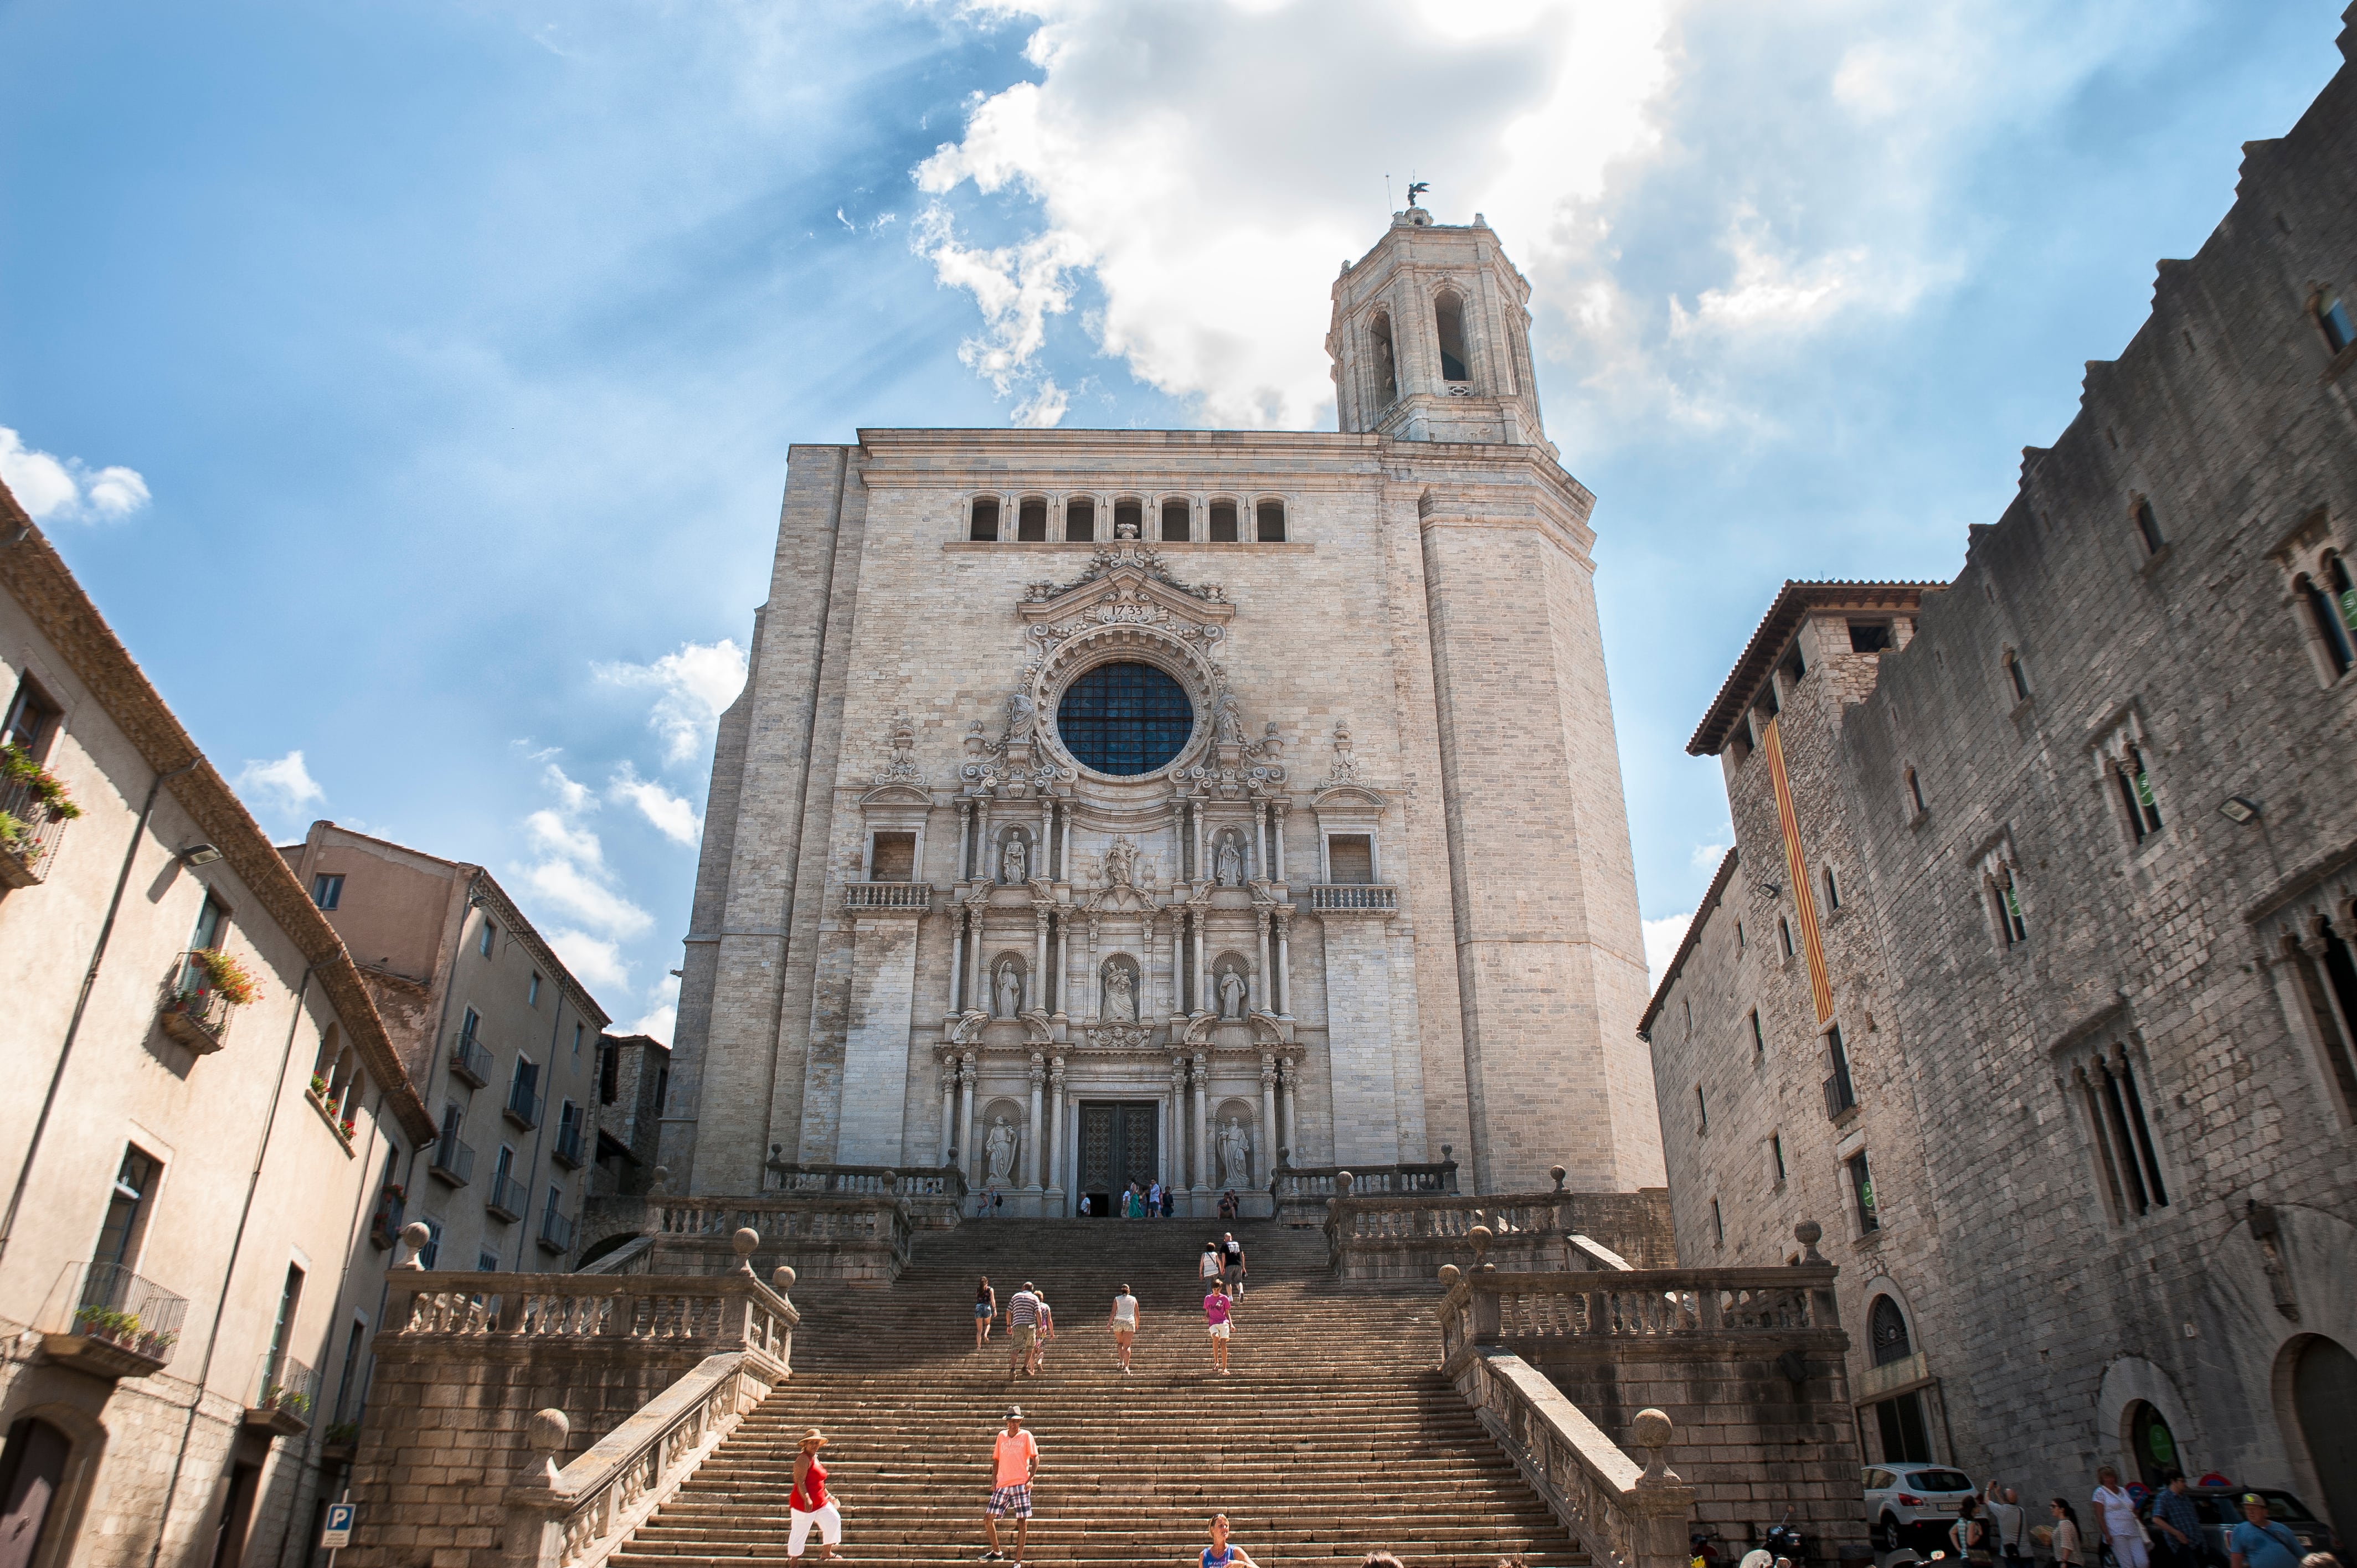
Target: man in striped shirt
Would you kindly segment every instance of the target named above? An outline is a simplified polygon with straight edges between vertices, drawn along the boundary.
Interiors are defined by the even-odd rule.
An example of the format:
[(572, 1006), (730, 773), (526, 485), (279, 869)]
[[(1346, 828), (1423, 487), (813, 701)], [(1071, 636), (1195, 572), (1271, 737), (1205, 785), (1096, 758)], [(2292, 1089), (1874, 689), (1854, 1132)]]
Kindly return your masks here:
[(1030, 1282), (1026, 1282), (1021, 1290), (1011, 1298), (1008, 1307), (1011, 1346), (1010, 1377), (1026, 1373), (1037, 1377), (1040, 1303)]

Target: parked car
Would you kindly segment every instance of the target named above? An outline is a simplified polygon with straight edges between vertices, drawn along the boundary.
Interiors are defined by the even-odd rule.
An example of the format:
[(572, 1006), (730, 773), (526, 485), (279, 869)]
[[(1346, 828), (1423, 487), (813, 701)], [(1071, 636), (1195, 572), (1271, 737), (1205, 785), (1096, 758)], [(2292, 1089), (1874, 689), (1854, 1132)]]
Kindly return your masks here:
[(1866, 1518), (1871, 1527), (1876, 1551), (1945, 1549), (1945, 1531), (1958, 1513), (1964, 1500), (1975, 1495), (1975, 1484), (1963, 1472), (1936, 1465), (1865, 1466), (1862, 1471)]
[(2223, 1567), (2229, 1561), (2228, 1537), (2233, 1526), (2244, 1520), (2240, 1498), (2249, 1491), (2266, 1498), (2271, 1520), (2287, 1526), (2300, 1541), (2302, 1552), (2341, 1552), (2336, 1534), (2293, 1494), (2271, 1487), (2189, 1487), (2188, 1490), (2202, 1525), (2202, 1554), (2205, 1561)]

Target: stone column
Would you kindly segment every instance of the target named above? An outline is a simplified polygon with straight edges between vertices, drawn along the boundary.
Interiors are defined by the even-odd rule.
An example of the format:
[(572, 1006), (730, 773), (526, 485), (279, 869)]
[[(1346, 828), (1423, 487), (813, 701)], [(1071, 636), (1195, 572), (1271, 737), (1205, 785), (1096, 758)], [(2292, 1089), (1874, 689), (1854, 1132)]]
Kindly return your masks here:
[(1286, 803), (1281, 800), (1271, 802), (1272, 822), (1272, 845), (1273, 864), (1272, 879), (1282, 882), (1286, 879), (1285, 862), (1284, 833)]
[(1209, 1135), (1208, 1082), (1209, 1073), (1209, 1053), (1199, 1051), (1193, 1056), (1193, 1137), (1195, 1153), (1194, 1187), (1198, 1192), (1209, 1192), (1216, 1178)]
[(1281, 1060), (1281, 1136), (1279, 1146), (1287, 1152), (1285, 1157), (1288, 1164), (1300, 1164), (1297, 1128), (1297, 1101), (1299, 1068), (1295, 1058), (1286, 1058)]
[(966, 967), (970, 993), (985, 1013), (991, 1012), (992, 1001), (989, 992), (989, 979), (983, 967), (983, 908), (970, 905), (968, 911), (971, 938), (971, 952)]
[(1087, 921), (1087, 978), (1085, 983), (1084, 1000), (1087, 1016), (1102, 1020), (1101, 932), (1099, 917), (1092, 914)]
[(1255, 908), (1255, 964), (1249, 993), (1251, 1009), (1254, 1011), (1273, 1011), (1268, 992), (1271, 944), (1270, 938), (1271, 918), (1267, 908)]
[(1248, 875), (1265, 878), (1268, 875), (1269, 855), (1266, 842), (1268, 812), (1265, 801), (1255, 800), (1253, 805), (1254, 831), (1252, 836), (1252, 864)]
[(1202, 815), (1200, 802), (1189, 802), (1187, 808), (1189, 814), (1190, 837), (1193, 854), (1192, 868), (1192, 880), (1200, 881), (1207, 878), (1205, 866)]
[(1191, 908), (1189, 911), (1192, 928), (1192, 972), (1194, 998), (1193, 1012), (1210, 1011), (1208, 983), (1204, 969), (1204, 912), (1199, 908)]
[(1160, 1178), (1166, 1190), (1172, 1188), (1183, 1176), (1184, 1152), (1183, 1110), (1186, 1098), (1187, 1058), (1173, 1055), (1169, 1073), (1170, 1090), (1164, 1122), (1166, 1135), (1160, 1155)]
[(974, 825), (976, 854), (973, 881), (993, 884), (996, 877), (996, 867), (992, 865), (989, 839), (991, 797), (985, 795), (976, 798)]
[(1058, 880), (1068, 883), (1071, 881), (1071, 840), (1072, 811), (1071, 801), (1065, 801), (1061, 807)]
[(1028, 979), (1028, 1006), (1032, 1009), (1043, 1009), (1047, 1004), (1047, 969), (1049, 954), (1049, 909), (1044, 905), (1035, 907), (1035, 963)]
[(973, 817), (973, 801), (969, 799), (962, 798), (957, 801), (960, 832), (959, 858), (953, 881), (963, 882), (969, 879), (972, 858), (971, 854)]
[(1263, 1052), (1260, 1077), (1262, 1096), (1262, 1122), (1254, 1149), (1255, 1180), (1264, 1187), (1273, 1177), (1275, 1162), (1274, 1154), (1276, 1138), (1276, 1089), (1277, 1070), (1274, 1053)]
[(1039, 798), (1039, 826), (1035, 839), (1029, 873), (1031, 876), (1042, 881), (1049, 881), (1049, 859), (1054, 821), (1054, 801), (1043, 789)]
[(1028, 1133), (1023, 1168), (1025, 1190), (1036, 1192), (1042, 1187), (1040, 1148), (1043, 1106), (1043, 1090), (1046, 1070), (1042, 1053), (1035, 1051), (1031, 1056), (1028, 1076), (1029, 1085)]
[(1055, 999), (1056, 1010), (1059, 1015), (1070, 1014), (1070, 969), (1069, 913), (1060, 913), (1056, 921), (1055, 939), (1057, 982)]
[(966, 919), (964, 906), (952, 904), (948, 911), (952, 928), (952, 970), (949, 989), (947, 1012), (954, 1016), (962, 1011)]
[(952, 1163), (952, 1151), (956, 1146), (957, 1126), (955, 1118), (958, 1073), (954, 1056), (945, 1054), (941, 1062), (940, 1072), (942, 1101), (940, 1155), (937, 1164), (945, 1166)]
[(961, 1150), (961, 1164), (968, 1176), (970, 1185), (979, 1186), (978, 1152), (974, 1145), (974, 1130), (978, 1069), (975, 1053), (969, 1049), (962, 1055), (959, 1070), (960, 1100), (957, 1138)]
[(1066, 1187), (1061, 1176), (1066, 1111), (1066, 1085), (1064, 1058), (1060, 1054), (1051, 1058), (1049, 1069), (1050, 1106), (1047, 1134), (1049, 1142), (1042, 1163), (1047, 1174), (1048, 1192), (1060, 1193)]
[(1280, 909), (1274, 912), (1275, 940), (1275, 961), (1272, 971), (1273, 983), (1275, 988), (1275, 1003), (1271, 1010), (1279, 1017), (1291, 1019), (1288, 932), (1289, 929), (1289, 913)]

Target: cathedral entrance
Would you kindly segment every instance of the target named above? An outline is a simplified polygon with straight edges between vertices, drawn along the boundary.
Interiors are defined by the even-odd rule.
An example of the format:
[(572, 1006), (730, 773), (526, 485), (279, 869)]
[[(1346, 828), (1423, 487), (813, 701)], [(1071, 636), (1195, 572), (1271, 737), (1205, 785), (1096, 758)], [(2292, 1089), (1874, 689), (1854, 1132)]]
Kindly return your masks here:
[(1117, 1214), (1117, 1199), (1133, 1181), (1143, 1190), (1157, 1178), (1158, 1105), (1153, 1101), (1100, 1102), (1082, 1101), (1079, 1109), (1077, 1193), (1088, 1199), (1088, 1213), (1094, 1218)]

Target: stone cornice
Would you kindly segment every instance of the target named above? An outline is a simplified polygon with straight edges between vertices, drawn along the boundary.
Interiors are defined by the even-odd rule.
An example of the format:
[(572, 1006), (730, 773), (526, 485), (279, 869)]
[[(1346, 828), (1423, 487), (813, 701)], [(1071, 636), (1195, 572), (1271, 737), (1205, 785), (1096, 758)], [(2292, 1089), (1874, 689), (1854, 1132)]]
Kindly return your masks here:
[(324, 994), (414, 1143), (432, 1138), (436, 1125), (402, 1065), (352, 957), (299, 884), (293, 870), (154, 689), (48, 540), (5, 486), (0, 486), (0, 587), (18, 602), (38, 629), (156, 774), (189, 768), (166, 785), (264, 912), (295, 944), (319, 980)]

